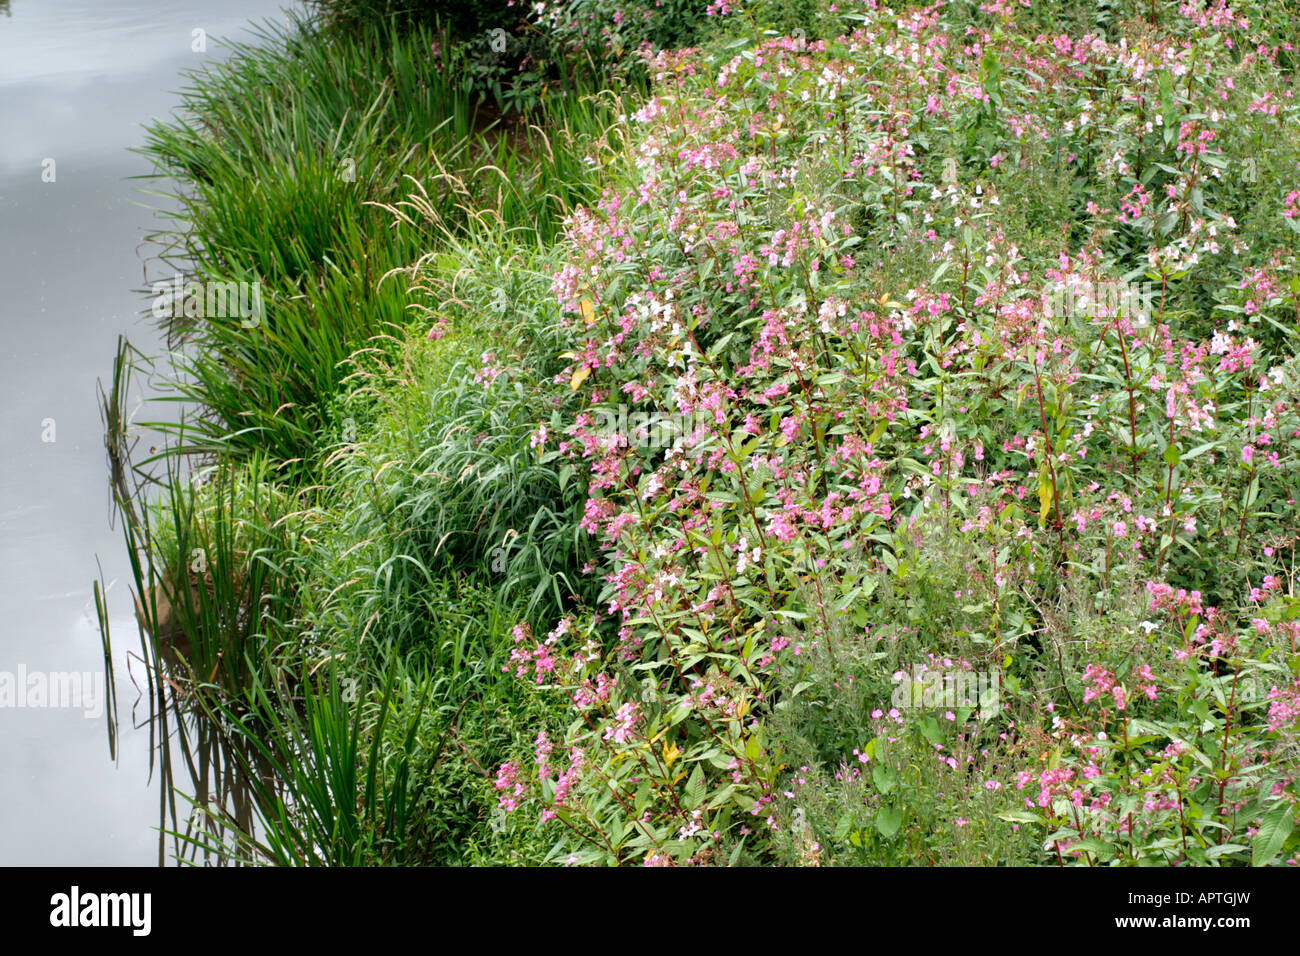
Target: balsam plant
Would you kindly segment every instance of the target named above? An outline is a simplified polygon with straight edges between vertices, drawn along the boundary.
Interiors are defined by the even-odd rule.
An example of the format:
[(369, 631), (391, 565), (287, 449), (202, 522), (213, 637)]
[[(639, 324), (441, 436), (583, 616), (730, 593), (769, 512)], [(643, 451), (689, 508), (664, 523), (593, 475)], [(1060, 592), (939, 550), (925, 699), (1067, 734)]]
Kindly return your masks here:
[[(502, 803), (558, 822), (554, 858), (583, 862), (700, 863), (853, 854), (864, 830), (851, 814), (825, 832), (805, 809), (794, 842), (769, 836), (795, 817), (775, 721), (817, 689), (816, 656), (842, 652), (847, 621), (856, 654), (916, 601), (922, 553), (955, 586), (939, 612), (911, 613), (902, 647), (916, 664), (935, 654), (1010, 676), (1006, 711), (982, 723), (911, 716), (895, 736), (980, 757), (945, 783), (934, 766), (910, 777), (911, 829), (877, 777), (827, 780), (829, 768), (863, 762), (848, 752), (810, 769), (823, 789), (860, 787), (875, 836), (935, 862), (1024, 860), (1027, 829), (1038, 862), (1271, 862), (1295, 857), (1291, 620), (1257, 614), (1267, 595), (1295, 590), (1281, 557), (1293, 546), (1300, 400), (1294, 351), (1300, 305), (1290, 194), (1298, 177), (1292, 82), (1271, 47), (1251, 45), (1248, 17), (1185, 5), (1171, 22), (1126, 24), (1114, 38), (1023, 33), (1010, 6), (995, 5), (988, 26), (954, 29), (936, 6), (899, 11), (872, 3), (844, 12), (855, 28), (831, 42), (773, 39), (726, 56), (666, 51), (652, 61), (655, 94), (635, 115), (619, 181), (568, 221), (569, 255), (553, 286), (569, 322), (568, 366), (553, 378), (556, 392), (585, 400), (575, 415), (558, 411), (537, 430), (541, 456), (578, 466), (589, 493), (580, 525), (604, 550), (600, 611), (564, 617), (544, 635), (521, 624), (511, 666), (520, 679), (563, 690), (574, 712), (570, 729), (500, 769)], [(1019, 774), (1065, 780), (1059, 721), (1099, 754), (1083, 799), (1099, 800), (1091, 817), (1054, 789), (1034, 812), (1017, 805)], [(1173, 640), (1139, 640), (1133, 607), (1165, 590), (1215, 612)], [(694, 429), (669, 447), (638, 442), (608, 426), (620, 404), (659, 415), (691, 412)], [(931, 822), (937, 788), (964, 794), (986, 784), (983, 837), (966, 840)], [(1093, 705), (1098, 674), (1112, 675), (1169, 709), (1132, 726)], [(1277, 672), (1272, 721), (1230, 695), (1223, 674)], [(1071, 171), (1048, 196), (1010, 193), (1046, 154)], [(885, 727), (855, 745), (884, 768), (902, 746)], [(1042, 208), (1069, 214), (1056, 231), (1021, 233)], [(1081, 635), (1057, 609), (1074, 604), (1097, 626)], [(1216, 644), (1211, 629), (1235, 636), (1248, 622), (1258, 641)], [(1167, 785), (1184, 795), (1175, 807), (1150, 793)]]

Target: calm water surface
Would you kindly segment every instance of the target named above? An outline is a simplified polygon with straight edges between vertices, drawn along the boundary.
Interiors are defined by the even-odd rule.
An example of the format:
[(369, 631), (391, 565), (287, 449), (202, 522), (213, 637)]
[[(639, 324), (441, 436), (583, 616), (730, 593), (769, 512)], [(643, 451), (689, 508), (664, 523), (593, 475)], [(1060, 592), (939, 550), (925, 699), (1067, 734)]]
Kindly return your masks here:
[[(142, 141), (141, 123), (172, 110), (184, 71), (225, 56), (217, 37), (249, 37), (250, 23), (281, 19), (285, 0), (0, 0), (0, 515), (0, 864), (157, 864), (160, 781), (149, 769), (148, 705), (140, 699), (121, 648), (136, 646), (129, 568), (120, 533), (109, 525), (110, 499), (95, 382), (110, 378), (117, 338), (123, 332), (147, 352), (159, 348), (150, 320), (142, 317), (145, 262), (156, 250), (142, 244), (161, 224), (135, 176), (150, 172), (148, 161), (127, 150)], [(107, 586), (117, 671), (120, 745), (116, 763), (109, 756), (104, 715), (86, 716), (82, 708), (41, 706), (37, 690), (51, 675), (92, 674), (83, 705), (91, 703), (105, 670), (91, 591), (99, 558)], [(192, 50), (195, 29), (207, 31), (207, 52)]]

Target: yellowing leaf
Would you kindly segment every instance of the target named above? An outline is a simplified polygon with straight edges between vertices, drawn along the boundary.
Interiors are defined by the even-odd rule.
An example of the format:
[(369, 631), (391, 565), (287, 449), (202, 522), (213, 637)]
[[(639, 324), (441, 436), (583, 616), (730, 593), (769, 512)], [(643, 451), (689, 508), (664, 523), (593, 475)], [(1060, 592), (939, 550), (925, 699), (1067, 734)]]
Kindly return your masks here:
[(588, 325), (594, 324), (595, 318), (595, 308), (591, 300), (585, 298), (579, 302), (579, 310), (582, 317)]
[(1045, 526), (1047, 517), (1051, 510), (1053, 502), (1053, 490), (1049, 472), (1045, 460), (1040, 465), (1039, 473), (1038, 494), (1040, 502), (1040, 528)]
[(588, 378), (591, 373), (591, 366), (584, 365), (577, 370), (573, 375), (571, 381), (571, 390), (576, 391), (583, 382)]
[(663, 756), (667, 767), (670, 768), (680, 755), (680, 750), (675, 742), (671, 742), (663, 747)]

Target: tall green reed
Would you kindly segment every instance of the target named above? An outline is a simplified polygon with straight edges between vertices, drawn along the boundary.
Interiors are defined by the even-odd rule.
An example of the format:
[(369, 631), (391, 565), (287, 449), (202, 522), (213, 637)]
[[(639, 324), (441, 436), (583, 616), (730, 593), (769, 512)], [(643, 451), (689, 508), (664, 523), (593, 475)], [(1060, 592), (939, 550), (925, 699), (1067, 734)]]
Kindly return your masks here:
[[(429, 747), (419, 736), (421, 720), (438, 682), (413, 677), (396, 663), (388, 674), (377, 702), (367, 693), (354, 697), (335, 669), (304, 679), (302, 697), (287, 697), (282, 691), (258, 684), (251, 713), (238, 713), (225, 706), (208, 714), (213, 726), (227, 726), (245, 745), (232, 749), (245, 768), (260, 826), (252, 829), (216, 807), (211, 811), (229, 830), (229, 840), (200, 831), (183, 838), (200, 850), (239, 862), (297, 866), (403, 864), (416, 849), (408, 838), (414, 807), (446, 745), (447, 730)], [(398, 721), (398, 747), (385, 749), (388, 722)]]
[[(456, 234), (475, 213), (488, 209), (504, 228), (524, 227), (549, 241), (568, 209), (593, 197), (599, 172), (584, 160), (584, 143), (599, 137), (612, 121), (612, 103), (575, 87), (543, 101), (532, 125), (492, 121), (473, 91), (456, 47), (434, 53), (434, 32), (380, 27), (355, 35), (328, 37), (308, 21), (299, 21), (292, 34), (268, 27), (250, 44), (234, 44), (231, 60), (190, 78), (178, 116), (149, 126), (143, 152), (155, 162), (156, 175), (180, 180), (168, 227), (151, 237), (161, 250), (160, 260), (207, 282), (257, 283), (266, 313), (260, 317), (173, 315), (159, 311), (177, 355), (177, 398), (198, 404), (203, 414), (190, 424), (189, 444), (197, 450), (247, 456), (261, 450), (280, 463), (312, 458), (327, 420), (326, 407), (343, 380), (341, 364), (352, 352), (408, 323), (406, 289), (382, 277), (413, 262), (445, 234)], [(424, 183), (433, 220), (395, 220), (383, 207), (401, 200), (411, 181)]]
[[(301, 547), (293, 522), (294, 499), (278, 486), (263, 455), (238, 464), (224, 461), (195, 469), (192, 462), (166, 452), (140, 463), (132, 462), (133, 431), (159, 423), (131, 424), (124, 406), (134, 365), (130, 347), (123, 340), (116, 358), (112, 388), (102, 398), (113, 490), (131, 567), (146, 664), (156, 671), (162, 661), (191, 688), (210, 686), (223, 696), (237, 696), (248, 687), (254, 673), (267, 677), (278, 672), (275, 660), (292, 634), (293, 606), (290, 559)], [(111, 654), (106, 608), (100, 614), (106, 654)], [(184, 435), (184, 421), (175, 427)]]

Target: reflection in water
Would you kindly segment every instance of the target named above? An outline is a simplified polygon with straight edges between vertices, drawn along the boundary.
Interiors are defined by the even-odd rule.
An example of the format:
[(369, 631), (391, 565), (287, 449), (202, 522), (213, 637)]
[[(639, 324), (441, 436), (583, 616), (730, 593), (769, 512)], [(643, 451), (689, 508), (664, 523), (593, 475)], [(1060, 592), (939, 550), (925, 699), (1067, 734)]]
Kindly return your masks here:
[[(137, 728), (148, 727), (152, 753), (150, 776), (158, 775), (160, 786), (158, 865), (171, 861), (221, 863), (225, 857), (211, 852), (226, 845), (235, 833), (252, 833), (255, 818), (251, 792), (244, 770), (245, 765), (261, 766), (262, 761), (245, 746), (237, 753), (236, 744), (219, 723), (194, 706), (180, 684), (168, 672), (168, 664), (139, 657), (147, 676), (140, 697), (150, 703)], [(141, 643), (147, 649), (147, 637)]]
[[(159, 224), (133, 178), (149, 173), (148, 161), (131, 151), (144, 138), (139, 124), (174, 110), (185, 70), (201, 69), (227, 54), (218, 37), (257, 41), (249, 21), (282, 20), (282, 0), (0, 0), (0, 263), (0, 408), (0, 651), (0, 673), (93, 674), (118, 691), (122, 726), (108, 737), (112, 759), (106, 759), (104, 724), (71, 707), (0, 708), (0, 865), (142, 865), (157, 860), (157, 822), (162, 777), (190, 793), (189, 767), (203, 774), (204, 798), (240, 805), (212, 741), (168, 712), (166, 729), (143, 726), (162, 699), (149, 692), (150, 706), (131, 710), (135, 684), (149, 685), (134, 645), (129, 561), (119, 529), (110, 528), (103, 436), (94, 383), (105, 376), (120, 334), (153, 348), (161, 345), (141, 318), (142, 242)], [(106, 664), (94, 623), (95, 613), (112, 619), (121, 643), (112, 666)], [(166, 827), (185, 833), (191, 806), (180, 796)], [(210, 38), (206, 54), (192, 49), (192, 29), (202, 26)], [(149, 749), (150, 738), (171, 745), (170, 756)], [(136, 388), (131, 405), (149, 395)]]
[[(250, 772), (278, 790), (268, 764), (243, 736), (234, 734), (226, 715), (212, 711), (209, 693), (215, 673), (196, 675), (190, 663), (197, 658), (191, 646), (177, 642), (159, 626), (157, 596), (160, 592), (156, 569), (145, 563), (154, 550), (148, 502), (150, 491), (175, 484), (174, 456), (164, 455), (168, 471), (164, 481), (148, 467), (153, 457), (138, 465), (135, 453), (140, 437), (128, 407), (132, 376), (142, 356), (121, 339), (116, 357), (111, 389), (100, 394), (106, 448), (117, 516), (121, 522), (135, 582), (139, 651), (129, 655), (131, 681), (139, 697), (131, 709), (133, 729), (149, 734), (149, 777), (159, 783), (158, 862), (226, 863), (229, 845), (256, 832)], [(114, 670), (109, 617), (101, 604), (99, 622), (108, 669)], [(118, 737), (118, 729), (110, 716), (108, 734), (111, 748)], [(115, 700), (107, 712), (116, 715)]]

